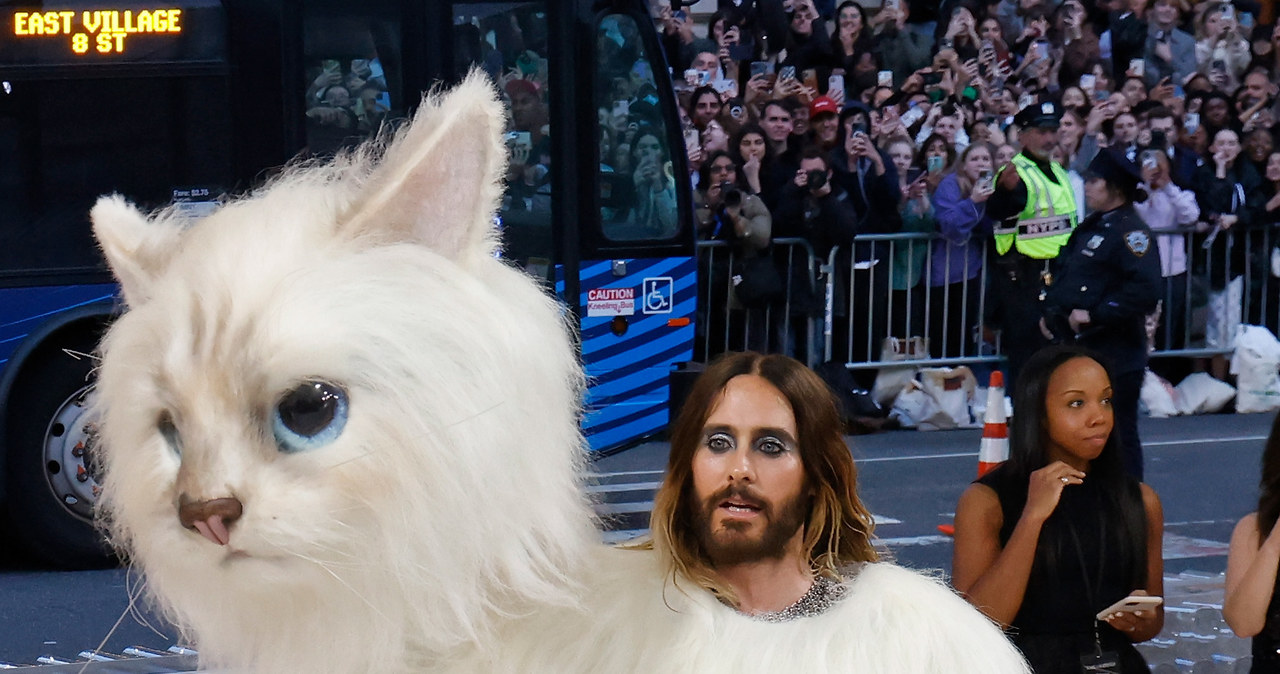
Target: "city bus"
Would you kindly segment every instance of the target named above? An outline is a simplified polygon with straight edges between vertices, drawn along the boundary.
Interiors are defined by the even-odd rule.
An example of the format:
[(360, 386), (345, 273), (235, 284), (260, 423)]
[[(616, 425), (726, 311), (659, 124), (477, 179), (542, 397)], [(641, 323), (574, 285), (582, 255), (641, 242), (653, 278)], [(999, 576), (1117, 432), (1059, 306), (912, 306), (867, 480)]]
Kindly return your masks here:
[[(657, 32), (644, 0), (360, 0), (0, 0), (0, 396), (0, 506), (8, 536), (34, 558), (66, 569), (111, 563), (91, 516), (99, 489), (93, 469), (94, 423), (84, 404), (92, 394), (95, 345), (122, 304), (90, 232), (87, 212), (98, 195), (119, 193), (147, 209), (176, 205), (196, 216), (213, 211), (224, 197), (251, 190), (293, 159), (330, 156), (394, 125), (412, 111), (424, 92), (455, 82), (474, 67), (487, 72), (510, 105), (512, 167), (499, 218), (506, 258), (546, 284), (578, 322), (582, 361), (590, 379), (581, 425), (593, 451), (610, 452), (660, 432), (666, 427), (669, 372), (693, 355), (696, 290), (692, 205), (678, 108)], [(664, 172), (670, 188), (644, 199), (632, 181), (635, 167), (646, 162)]]

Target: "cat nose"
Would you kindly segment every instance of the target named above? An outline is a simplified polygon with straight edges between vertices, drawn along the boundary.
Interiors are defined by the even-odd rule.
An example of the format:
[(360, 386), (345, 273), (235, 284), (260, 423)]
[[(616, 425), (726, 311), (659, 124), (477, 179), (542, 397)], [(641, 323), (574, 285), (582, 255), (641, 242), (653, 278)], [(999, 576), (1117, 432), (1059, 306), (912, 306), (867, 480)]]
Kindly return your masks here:
[(199, 501), (195, 501), (184, 495), (180, 498), (179, 519), (184, 527), (198, 532), (216, 545), (226, 545), (229, 541), (228, 526), (240, 518), (243, 512), (243, 505), (237, 498), (228, 497)]

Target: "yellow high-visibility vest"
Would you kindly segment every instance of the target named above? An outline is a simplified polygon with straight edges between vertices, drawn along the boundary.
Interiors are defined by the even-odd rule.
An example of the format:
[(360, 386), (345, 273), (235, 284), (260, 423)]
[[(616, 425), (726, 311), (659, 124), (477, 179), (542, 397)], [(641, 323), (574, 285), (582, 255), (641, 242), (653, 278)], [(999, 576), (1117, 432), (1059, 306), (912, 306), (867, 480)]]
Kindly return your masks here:
[(1050, 259), (1056, 257), (1060, 248), (1066, 243), (1077, 222), (1077, 208), (1068, 173), (1054, 161), (1049, 163), (1058, 184), (1047, 179), (1033, 161), (1020, 153), (1011, 161), (1028, 192), (1027, 202), (1014, 227), (1001, 227), (999, 222), (993, 232), (997, 253), (1004, 256), (1012, 247), (1025, 256), (1036, 259)]

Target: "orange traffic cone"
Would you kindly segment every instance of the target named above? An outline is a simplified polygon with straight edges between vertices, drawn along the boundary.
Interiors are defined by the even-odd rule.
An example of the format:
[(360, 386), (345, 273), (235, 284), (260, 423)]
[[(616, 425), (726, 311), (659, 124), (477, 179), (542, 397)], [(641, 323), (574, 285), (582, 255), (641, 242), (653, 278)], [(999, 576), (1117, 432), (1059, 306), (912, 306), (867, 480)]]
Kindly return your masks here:
[(978, 477), (982, 476), (1009, 458), (1009, 447), (1007, 419), (1004, 401), (1004, 385), (1002, 371), (992, 371), (989, 384), (986, 411), (984, 417), (984, 430), (979, 450)]
[[(997, 370), (991, 373), (989, 385), (986, 410), (984, 416), (984, 429), (979, 451), (978, 477), (981, 477), (1009, 458), (1009, 449), (1007, 418), (1004, 399), (1004, 385), (1002, 372)], [(941, 524), (936, 528), (947, 536), (954, 536), (955, 530), (953, 524)]]

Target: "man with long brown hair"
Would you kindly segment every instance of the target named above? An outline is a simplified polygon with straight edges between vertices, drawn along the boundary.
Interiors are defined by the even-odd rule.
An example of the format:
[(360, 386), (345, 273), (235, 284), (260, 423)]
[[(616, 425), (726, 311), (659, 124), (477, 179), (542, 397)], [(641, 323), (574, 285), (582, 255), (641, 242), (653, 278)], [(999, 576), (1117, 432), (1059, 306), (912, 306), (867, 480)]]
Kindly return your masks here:
[(786, 357), (741, 353), (728, 355), (712, 365), (695, 383), (673, 432), (667, 478), (656, 496), (651, 525), (657, 549), (670, 552), (671, 571), (698, 583), (746, 614), (767, 614), (790, 607), (809, 592), (833, 592), (846, 566), (878, 559), (870, 541), (874, 521), (856, 492), (856, 469), (842, 437), (840, 415), (824, 382), (799, 362)]
[[(662, 593), (669, 609), (700, 624), (717, 613), (714, 598), (751, 622), (769, 621), (769, 633), (753, 636), (777, 640), (773, 647), (793, 650), (794, 671), (808, 671), (819, 665), (830, 671), (870, 671), (931, 673), (1026, 672), (1024, 662), (996, 626), (935, 579), (880, 562), (871, 541), (874, 520), (857, 493), (857, 475), (833, 394), (816, 374), (794, 359), (779, 355), (732, 352), (713, 362), (694, 384), (673, 429), (667, 475), (656, 496), (651, 523), (653, 546), (669, 586), (680, 591)], [(727, 634), (743, 621), (719, 617), (716, 629)]]

